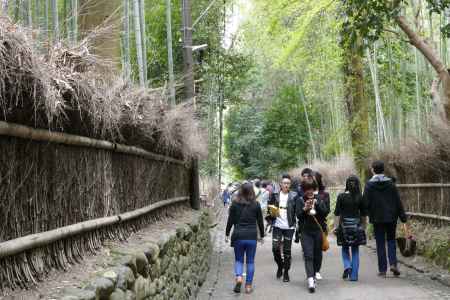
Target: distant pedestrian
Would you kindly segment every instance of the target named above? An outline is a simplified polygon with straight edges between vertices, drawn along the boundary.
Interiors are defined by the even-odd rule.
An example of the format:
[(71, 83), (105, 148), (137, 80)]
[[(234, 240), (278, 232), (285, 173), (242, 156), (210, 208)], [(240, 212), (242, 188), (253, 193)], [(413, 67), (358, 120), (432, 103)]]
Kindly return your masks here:
[(263, 242), (264, 234), (264, 226), (261, 208), (255, 197), (253, 187), (251, 183), (246, 183), (241, 186), (238, 195), (231, 205), (226, 228), (226, 243), (230, 240), (229, 235), (233, 226), (233, 232), (231, 236), (231, 244), (234, 248), (235, 258), (235, 272), (236, 280), (233, 292), (240, 293), (243, 281), (244, 265), (244, 258), (246, 262), (246, 278), (245, 289), (246, 293), (251, 293), (253, 280), (255, 269), (254, 259), (256, 254), (258, 229), (261, 235), (261, 242)]
[[(328, 234), (327, 217), (330, 211), (330, 197), (329, 193), (325, 191), (326, 187), (323, 183), (322, 176), (317, 170), (312, 173), (313, 178), (317, 184), (317, 187), (314, 193), (320, 200), (324, 205), (326, 207), (326, 211), (316, 216), (318, 221), (322, 227), (323, 232)], [(317, 280), (323, 280), (322, 276), (320, 272), (322, 263), (321, 260), (316, 271), (315, 278)]]
[(334, 213), (335, 217), (334, 226), (334, 231), (337, 237), (337, 241), (338, 245), (342, 246), (342, 257), (344, 266), (343, 279), (349, 279), (352, 281), (358, 281), (359, 261), (359, 246), (366, 244), (366, 239), (365, 230), (367, 222), (367, 212), (362, 197), (360, 182), (359, 177), (352, 175), (346, 181), (345, 192), (338, 195)]
[(281, 186), (281, 191), (277, 194), (272, 194), (272, 197), (269, 202), (268, 210), (269, 217), (267, 220), (273, 225), (272, 240), (272, 251), (277, 267), (276, 275), (277, 279), (283, 277), (284, 282), (290, 282), (289, 271), (291, 264), (291, 255), (292, 241), (295, 229), (296, 219), (295, 213), (296, 209), (297, 193), (290, 191), (291, 178), (288, 174), (282, 175)]
[(367, 204), (369, 217), (370, 222), (373, 224), (377, 250), (379, 276), (385, 277), (387, 271), (386, 242), (390, 269), (394, 276), (399, 276), (400, 272), (397, 265), (396, 244), (396, 230), (397, 220), (400, 219), (404, 224), (408, 221), (396, 186), (392, 179), (384, 175), (384, 163), (381, 161), (373, 161), (371, 170), (374, 176), (366, 184), (363, 196), (364, 200)]
[(322, 249), (324, 240), (323, 239), (323, 230), (321, 225), (318, 220), (327, 216), (329, 209), (322, 199), (313, 193), (317, 187), (317, 183), (313, 179), (309, 179), (302, 181), (302, 188), (304, 193), (303, 197), (299, 198), (296, 212), (299, 223), (301, 242), (304, 255), (305, 270), (307, 277), (307, 285), (310, 293), (314, 293), (316, 288), (316, 274), (320, 269), (322, 262)]
[(231, 186), (231, 182), (224, 190), (222, 194), (222, 200), (225, 208), (229, 204), (231, 200), (231, 190), (230, 192)]

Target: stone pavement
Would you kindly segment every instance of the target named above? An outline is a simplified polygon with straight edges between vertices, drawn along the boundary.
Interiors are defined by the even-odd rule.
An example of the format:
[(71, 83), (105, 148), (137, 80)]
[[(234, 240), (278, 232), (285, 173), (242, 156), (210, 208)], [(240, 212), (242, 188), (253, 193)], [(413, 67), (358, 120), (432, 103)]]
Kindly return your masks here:
[(211, 260), (211, 267), (207, 281), (198, 295), (198, 299), (267, 299), (274, 300), (281, 299), (285, 300), (292, 299), (336, 299), (349, 300), (356, 299), (372, 300), (384, 299), (389, 300), (412, 299), (417, 300), (440, 299), (450, 299), (450, 288), (430, 279), (425, 275), (408, 268), (401, 266), (402, 275), (398, 278), (389, 277), (385, 279), (377, 277), (376, 256), (374, 251), (366, 247), (361, 248), (360, 278), (358, 282), (350, 282), (341, 280), (342, 268), (340, 249), (333, 240), (331, 249), (324, 254), (322, 273), (324, 279), (318, 283), (316, 294), (309, 294), (306, 288), (305, 272), (301, 252), (301, 246), (293, 243), (293, 264), (290, 274), (291, 282), (285, 283), (275, 278), (275, 269), (271, 249), (271, 236), (266, 236), (264, 245), (258, 244), (256, 259), (256, 271), (254, 281), (254, 292), (249, 295), (243, 294), (235, 295), (232, 290), (234, 280), (233, 269), (234, 259), (233, 248), (224, 242), (224, 231), (227, 214), (225, 210), (219, 217), (219, 223), (213, 235), (214, 251)]

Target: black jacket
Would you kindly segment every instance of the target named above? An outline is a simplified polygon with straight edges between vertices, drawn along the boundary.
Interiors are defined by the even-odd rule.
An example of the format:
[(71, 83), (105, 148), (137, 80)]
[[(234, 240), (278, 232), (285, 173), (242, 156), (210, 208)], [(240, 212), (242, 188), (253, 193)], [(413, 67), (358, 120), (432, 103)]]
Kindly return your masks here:
[[(295, 226), (296, 222), (296, 207), (298, 195), (296, 192), (290, 191), (288, 195), (287, 206), (287, 216), (289, 228)], [(277, 207), (279, 207), (279, 199), (280, 195), (273, 193), (268, 203), (268, 205), (273, 205)], [(272, 223), (274, 222), (276, 218), (271, 218), (273, 217), (268, 216), (267, 221)]]
[(251, 204), (247, 204), (241, 203), (238, 200), (233, 202), (229, 210), (229, 214), (226, 229), (226, 236), (229, 236), (232, 227), (234, 226), (234, 230), (233, 235), (236, 240), (257, 240), (257, 226), (259, 227), (259, 231), (261, 235), (261, 238), (264, 237), (264, 226), (262, 212), (260, 205), (257, 201)]
[(398, 217), (404, 224), (407, 220), (407, 218), (397, 188), (390, 178), (383, 176), (375, 176), (368, 182), (366, 184), (363, 196), (365, 202), (368, 210), (369, 219), (371, 223), (392, 223), (397, 222)]
[[(305, 203), (302, 196), (298, 201), (296, 208), (297, 208), (296, 213), (299, 223), (299, 227), (301, 232), (306, 231), (320, 231), (318, 224), (314, 220), (314, 218), (304, 211)], [(326, 231), (326, 224), (324, 224), (326, 218), (330, 211), (329, 203), (328, 206), (325, 200), (321, 197), (315, 194), (316, 202), (314, 207), (316, 211), (315, 217), (321, 226), (323, 231)]]

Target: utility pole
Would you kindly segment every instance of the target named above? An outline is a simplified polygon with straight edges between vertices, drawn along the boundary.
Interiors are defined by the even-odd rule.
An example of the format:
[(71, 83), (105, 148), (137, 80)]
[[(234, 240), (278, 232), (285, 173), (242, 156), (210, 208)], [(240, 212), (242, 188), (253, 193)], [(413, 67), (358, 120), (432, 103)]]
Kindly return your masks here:
[(192, 45), (192, 26), (191, 5), (190, 0), (182, 0), (182, 16), (183, 26), (182, 30), (183, 36), (183, 50), (184, 72), (184, 87), (185, 101), (194, 100), (195, 95), (194, 84), (193, 62)]
[(166, 0), (166, 25), (167, 39), (168, 59), (168, 63), (169, 85), (169, 101), (170, 107), (174, 107), (176, 104), (175, 91), (174, 72), (173, 61), (172, 40), (172, 36), (171, 13), (171, 0)]

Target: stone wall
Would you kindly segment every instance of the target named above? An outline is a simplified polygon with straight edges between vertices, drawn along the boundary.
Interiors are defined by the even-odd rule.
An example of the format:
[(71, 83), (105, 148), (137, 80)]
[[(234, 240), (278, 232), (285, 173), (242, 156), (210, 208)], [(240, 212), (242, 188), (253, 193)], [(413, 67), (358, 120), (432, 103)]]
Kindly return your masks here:
[(114, 256), (114, 262), (109, 270), (103, 271), (88, 282), (80, 284), (83, 288), (66, 288), (61, 299), (68, 300), (110, 300), (153, 299), (157, 300), (174, 299), (195, 299), (198, 291), (205, 280), (209, 267), (209, 256), (211, 252), (210, 229), (210, 215), (205, 211), (191, 223), (178, 226), (177, 230), (172, 230), (159, 237), (159, 241), (149, 240), (143, 240), (139, 247), (132, 249), (124, 247), (111, 250), (111, 256)]

